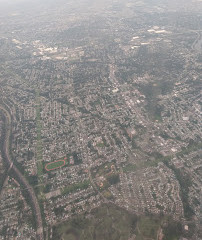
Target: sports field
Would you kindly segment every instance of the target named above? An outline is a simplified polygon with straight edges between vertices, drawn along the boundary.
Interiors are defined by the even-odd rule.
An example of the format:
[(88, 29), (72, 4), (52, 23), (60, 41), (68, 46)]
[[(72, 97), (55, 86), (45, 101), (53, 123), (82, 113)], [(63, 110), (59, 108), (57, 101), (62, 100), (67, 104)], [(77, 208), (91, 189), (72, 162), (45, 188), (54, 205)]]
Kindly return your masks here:
[(48, 171), (54, 170), (58, 168), (63, 167), (66, 163), (66, 161), (64, 160), (59, 160), (46, 164), (45, 169)]

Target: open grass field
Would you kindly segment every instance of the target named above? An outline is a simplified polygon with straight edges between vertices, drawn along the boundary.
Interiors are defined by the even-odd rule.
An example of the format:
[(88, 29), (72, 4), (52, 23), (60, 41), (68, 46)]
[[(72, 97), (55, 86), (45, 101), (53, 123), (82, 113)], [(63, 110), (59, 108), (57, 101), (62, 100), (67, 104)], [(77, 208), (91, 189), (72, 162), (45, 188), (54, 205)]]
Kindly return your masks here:
[(83, 182), (77, 183), (72, 184), (63, 188), (62, 192), (63, 196), (64, 194), (68, 194), (74, 192), (76, 192), (79, 188), (80, 190), (87, 189), (89, 187), (90, 183), (90, 181), (88, 180), (84, 180)]
[(137, 170), (137, 166), (134, 164), (128, 163), (130, 164), (128, 164), (125, 166), (123, 168), (124, 173), (127, 172), (133, 172)]
[(63, 167), (66, 163), (66, 161), (64, 160), (59, 160), (46, 164), (45, 169), (48, 171), (54, 170), (58, 168)]
[(161, 221), (157, 218), (145, 216), (141, 216), (137, 224), (136, 232), (137, 238), (135, 239), (140, 240), (148, 239), (153, 240), (151, 239), (156, 240), (157, 238), (159, 228), (160, 230)]

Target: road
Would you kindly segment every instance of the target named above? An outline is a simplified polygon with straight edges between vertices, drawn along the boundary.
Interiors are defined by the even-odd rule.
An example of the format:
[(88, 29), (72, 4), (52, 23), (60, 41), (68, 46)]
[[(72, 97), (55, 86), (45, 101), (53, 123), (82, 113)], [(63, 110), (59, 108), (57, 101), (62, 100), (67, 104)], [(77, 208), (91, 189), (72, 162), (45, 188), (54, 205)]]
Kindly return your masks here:
[(11, 132), (11, 117), (9, 113), (4, 107), (0, 106), (0, 109), (3, 113), (5, 117), (6, 121), (6, 133), (4, 141), (3, 150), (5, 158), (5, 160), (10, 167), (9, 168), (9, 172), (13, 172), (16, 177), (22, 188), (26, 189), (27, 192), (31, 201), (32, 206), (33, 210), (33, 213), (35, 217), (37, 226), (37, 239), (42, 240), (44, 240), (43, 229), (43, 224), (42, 220), (40, 207), (36, 196), (34, 191), (32, 187), (28, 182), (26, 179), (14, 164), (11, 158), (9, 151), (9, 147), (10, 143), (9, 143)]
[(202, 32), (196, 32), (197, 36), (197, 37), (193, 44), (192, 45), (192, 49), (200, 52), (202, 51)]

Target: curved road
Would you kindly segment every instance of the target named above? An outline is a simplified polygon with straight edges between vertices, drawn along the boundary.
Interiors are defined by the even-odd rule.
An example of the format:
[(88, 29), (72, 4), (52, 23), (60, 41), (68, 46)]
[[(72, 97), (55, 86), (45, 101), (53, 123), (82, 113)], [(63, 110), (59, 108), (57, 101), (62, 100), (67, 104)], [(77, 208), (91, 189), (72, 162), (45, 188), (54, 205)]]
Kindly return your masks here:
[(192, 45), (192, 49), (200, 52), (202, 51), (202, 31), (198, 31), (200, 32), (196, 32), (197, 36), (193, 44)]
[(23, 188), (27, 189), (27, 192), (31, 200), (31, 203), (34, 211), (33, 213), (35, 216), (36, 221), (37, 225), (37, 239), (42, 240), (44, 240), (43, 231), (43, 224), (42, 220), (40, 207), (34, 191), (26, 179), (14, 164), (12, 160), (11, 159), (9, 152), (9, 141), (11, 133), (11, 119), (10, 115), (6, 109), (1, 106), (0, 107), (0, 111), (1, 109), (4, 114), (6, 119), (6, 134), (4, 142), (3, 149), (5, 157), (5, 160), (10, 167), (9, 166), (9, 171), (13, 171), (17, 177), (20, 184)]

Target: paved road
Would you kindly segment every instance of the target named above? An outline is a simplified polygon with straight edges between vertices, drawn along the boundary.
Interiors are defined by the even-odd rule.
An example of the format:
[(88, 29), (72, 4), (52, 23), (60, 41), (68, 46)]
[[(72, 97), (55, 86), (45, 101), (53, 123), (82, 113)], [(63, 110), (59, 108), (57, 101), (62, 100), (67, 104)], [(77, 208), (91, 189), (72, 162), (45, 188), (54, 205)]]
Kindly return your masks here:
[(196, 39), (192, 45), (192, 49), (200, 52), (202, 51), (202, 32), (201, 31), (199, 32), (194, 32), (197, 34), (197, 38)]
[(9, 170), (14, 172), (16, 177), (19, 182), (21, 186), (21, 187), (26, 189), (29, 196), (30, 197), (33, 210), (34, 210), (33, 213), (35, 216), (36, 221), (37, 225), (37, 239), (42, 240), (44, 240), (43, 229), (43, 224), (39, 204), (34, 191), (26, 179), (14, 164), (11, 159), (9, 151), (9, 142), (11, 131), (11, 119), (10, 115), (6, 109), (1, 106), (0, 105), (0, 110), (2, 111), (5, 116), (6, 120), (6, 134), (4, 142), (3, 149), (5, 157), (5, 159), (10, 167)]

